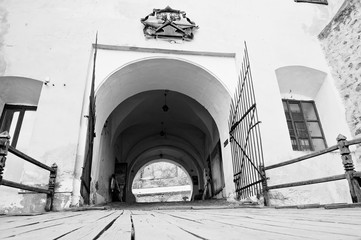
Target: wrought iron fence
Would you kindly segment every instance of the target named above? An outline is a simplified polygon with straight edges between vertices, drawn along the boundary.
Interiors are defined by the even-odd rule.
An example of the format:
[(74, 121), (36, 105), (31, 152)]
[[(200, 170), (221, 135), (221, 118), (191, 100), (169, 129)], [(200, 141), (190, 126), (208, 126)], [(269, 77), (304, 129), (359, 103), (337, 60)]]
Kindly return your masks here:
[(231, 109), (229, 119), (229, 130), (232, 153), (233, 169), (233, 179), (238, 199), (244, 199), (253, 195), (262, 194), (265, 182), (265, 179), (262, 174), (261, 168), (264, 162), (263, 157), (262, 143), (259, 126), (260, 122), (258, 119), (256, 101), (255, 97), (250, 64), (247, 47), (245, 42), (244, 54), (238, 82), (238, 86), (230, 107)]

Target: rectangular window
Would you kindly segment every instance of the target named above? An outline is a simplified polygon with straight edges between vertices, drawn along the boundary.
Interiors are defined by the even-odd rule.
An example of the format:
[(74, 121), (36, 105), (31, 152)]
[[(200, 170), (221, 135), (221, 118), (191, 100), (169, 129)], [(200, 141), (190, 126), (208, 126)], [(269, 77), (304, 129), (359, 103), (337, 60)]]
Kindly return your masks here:
[(8, 131), (11, 137), (11, 140), (10, 144), (12, 147), (16, 147), (19, 139), (20, 131), (23, 125), (28, 123), (27, 119), (33, 119), (34, 115), (34, 111), (36, 110), (36, 106), (28, 106), (14, 105), (10, 105), (6, 104), (4, 107), (0, 120), (0, 133), (6, 131)]
[(283, 105), (285, 113), (291, 141), (293, 150), (298, 151), (316, 151), (324, 149), (327, 147), (324, 135), (314, 102), (312, 101), (305, 101), (289, 100), (283, 99)]

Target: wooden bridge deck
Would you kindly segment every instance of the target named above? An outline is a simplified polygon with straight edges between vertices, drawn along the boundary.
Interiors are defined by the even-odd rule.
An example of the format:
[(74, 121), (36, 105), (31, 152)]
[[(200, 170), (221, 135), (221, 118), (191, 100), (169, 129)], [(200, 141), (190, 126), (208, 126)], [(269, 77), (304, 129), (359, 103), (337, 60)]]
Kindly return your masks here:
[(223, 240), (236, 239), (331, 239), (361, 239), (361, 208), (343, 209), (285, 209), (263, 208), (242, 208), (226, 209), (206, 207), (197, 209), (122, 209), (54, 212), (31, 216), (0, 216), (0, 239), (72, 239), (134, 239), (138, 240), (167, 239), (179, 239), (183, 240), (202, 239), (219, 239)]

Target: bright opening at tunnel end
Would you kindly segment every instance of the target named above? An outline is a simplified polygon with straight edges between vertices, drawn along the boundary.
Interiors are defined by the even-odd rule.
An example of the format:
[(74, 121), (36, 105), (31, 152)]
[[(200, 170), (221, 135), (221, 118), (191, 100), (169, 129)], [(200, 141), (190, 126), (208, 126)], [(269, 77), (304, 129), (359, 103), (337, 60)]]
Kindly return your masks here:
[(191, 180), (187, 172), (183, 168), (172, 163), (162, 161), (146, 165), (138, 171), (134, 179), (132, 186), (132, 192), (136, 198), (136, 202), (166, 202), (189, 201), (191, 200), (192, 192), (192, 185)]

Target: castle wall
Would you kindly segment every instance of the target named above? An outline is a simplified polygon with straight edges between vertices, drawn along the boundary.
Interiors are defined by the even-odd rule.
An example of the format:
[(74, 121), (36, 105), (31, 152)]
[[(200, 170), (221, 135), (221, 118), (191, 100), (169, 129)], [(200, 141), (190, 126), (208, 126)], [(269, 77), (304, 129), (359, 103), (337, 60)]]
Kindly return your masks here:
[[(333, 20), (320, 37), (328, 62), (325, 58), (316, 36), (332, 18), (342, 4), (343, 0), (329, 1), (329, 6), (299, 3), (281, 0), (241, 1), (199, 1), (185, 0), (177, 3), (167, 0), (141, 1), (70, 1), (38, 1), (3, 0), (0, 4), (0, 76), (19, 76), (47, 82), (42, 89), (30, 142), (29, 155), (49, 165), (55, 162), (59, 165), (55, 209), (68, 208), (72, 204), (71, 199), (79, 185), (82, 162), (84, 158), (84, 130), (88, 121), (83, 117), (87, 112), (92, 69), (93, 45), (98, 31), (98, 43), (110, 46), (140, 47), (144, 48), (183, 51), (235, 53), (235, 59), (226, 60), (196, 56), (171, 55), (171, 57), (189, 60), (206, 69), (222, 81), (230, 96), (234, 95), (238, 71), (243, 54), (244, 41), (247, 41), (250, 58), (261, 129), (266, 166), (304, 154), (292, 150), (281, 101), (282, 97), (275, 69), (287, 66), (303, 66), (325, 72), (326, 81), (320, 91), (334, 98), (334, 102), (338, 103), (340, 97), (333, 93), (333, 80), (336, 79), (347, 109), (347, 117), (352, 133), (348, 132), (343, 115), (343, 105), (339, 104), (328, 110), (336, 113), (339, 130), (350, 139), (360, 134), (360, 124), (357, 93), (361, 88), (359, 84), (361, 60), (358, 47), (360, 19), (360, 2), (352, 0)], [(163, 8), (167, 6), (186, 11), (188, 17), (200, 26), (191, 42), (145, 39), (140, 19), (149, 14), (155, 8)], [(148, 57), (165, 57), (156, 52), (146, 54), (133, 51), (124, 52), (105, 50), (99, 50), (96, 74), (97, 87), (113, 72), (127, 64)], [(270, 183), (295, 180), (291, 173), (300, 170), (307, 174), (311, 168), (316, 177), (327, 173), (342, 172), (342, 165), (326, 165), (327, 159), (315, 169), (312, 163), (269, 173)], [(306, 190), (309, 201), (348, 201), (347, 197), (337, 198), (338, 187), (329, 186), (319, 197), (313, 198), (320, 189), (311, 187), (284, 193), (284, 197), (300, 203), (304, 200), (300, 197)], [(37, 195), (21, 195), (16, 193), (4, 203), (7, 211), (22, 211), (26, 203), (35, 202), (37, 211), (43, 206), (44, 198)], [(230, 146), (223, 147), (223, 142), (229, 137), (226, 128), (228, 115), (224, 114), (220, 135), (224, 154), (230, 154)], [(44, 180), (44, 174), (38, 174), (31, 169), (24, 169), (24, 181), (35, 175), (35, 179)], [(224, 159), (225, 173), (231, 175), (232, 167), (230, 162)], [(334, 130), (325, 133), (327, 139), (335, 139)], [(321, 97), (320, 103), (326, 110), (327, 102)], [(345, 36), (346, 40), (338, 41), (339, 36)], [(103, 121), (108, 116), (97, 116)], [(18, 205), (11, 208), (12, 201)], [(328, 65), (332, 65), (332, 74)], [(230, 199), (233, 194), (226, 194)], [(335, 144), (328, 141), (329, 146)]]
[[(353, 138), (357, 138), (361, 137), (361, 93), (361, 34), (361, 2), (356, 0), (351, 0), (349, 1), (345, 1), (340, 9), (329, 24), (325, 27), (318, 37), (320, 41), (326, 58), (331, 70), (334, 81), (346, 110), (345, 115)], [(357, 168), (361, 169), (361, 149), (359, 146), (356, 150), (356, 159), (354, 159)]]

